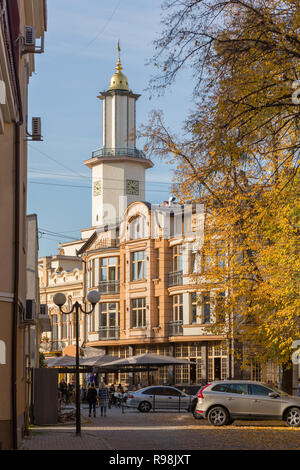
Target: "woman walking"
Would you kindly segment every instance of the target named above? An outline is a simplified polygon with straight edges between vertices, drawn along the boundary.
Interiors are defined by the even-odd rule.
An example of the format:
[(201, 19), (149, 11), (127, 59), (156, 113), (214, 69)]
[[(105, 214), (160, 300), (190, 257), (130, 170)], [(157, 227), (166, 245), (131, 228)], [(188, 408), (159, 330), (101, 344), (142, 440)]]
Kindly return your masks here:
[(107, 409), (109, 398), (109, 392), (107, 387), (103, 381), (100, 385), (99, 392), (99, 396), (100, 406), (101, 416), (106, 416)]

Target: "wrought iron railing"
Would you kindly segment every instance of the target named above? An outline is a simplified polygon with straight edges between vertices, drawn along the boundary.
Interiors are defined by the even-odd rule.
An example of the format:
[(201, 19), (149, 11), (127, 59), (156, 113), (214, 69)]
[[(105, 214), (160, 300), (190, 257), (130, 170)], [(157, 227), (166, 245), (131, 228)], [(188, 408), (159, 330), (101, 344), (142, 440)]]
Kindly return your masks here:
[(120, 292), (120, 282), (115, 280), (113, 281), (100, 281), (99, 284), (99, 290), (100, 294), (115, 294)]
[(56, 341), (41, 341), (40, 344), (40, 351), (43, 352), (59, 352), (63, 350), (66, 346), (66, 343), (63, 342), (58, 340)]
[(179, 336), (183, 335), (183, 321), (181, 320), (177, 321), (175, 321), (169, 322), (169, 336)]
[(136, 158), (140, 158), (144, 159), (149, 160), (149, 159), (145, 154), (144, 152), (135, 148), (134, 149), (126, 148), (103, 148), (97, 150), (92, 153), (92, 158), (107, 157), (127, 156)]
[(114, 327), (99, 327), (99, 340), (103, 340), (118, 339), (120, 338), (120, 327), (118, 326)]
[(175, 272), (170, 272), (169, 275), (169, 284), (168, 282), (169, 287), (180, 285), (184, 284), (183, 283), (183, 280), (182, 271), (177, 271)]

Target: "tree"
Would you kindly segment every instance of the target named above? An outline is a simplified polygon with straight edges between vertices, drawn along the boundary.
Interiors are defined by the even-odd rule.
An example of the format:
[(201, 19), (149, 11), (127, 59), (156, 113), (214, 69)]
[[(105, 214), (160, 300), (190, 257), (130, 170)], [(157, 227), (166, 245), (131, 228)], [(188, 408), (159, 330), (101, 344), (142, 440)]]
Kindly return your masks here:
[[(299, 267), (297, 256), (297, 239), (299, 232), (296, 208), (296, 185), (298, 181), (299, 135), (299, 105), (292, 100), (292, 82), (298, 79), (300, 50), (299, 30), (300, 26), (299, 5), (295, 0), (282, 1), (250, 0), (219, 1), (185, 0), (180, 2), (168, 0), (165, 4), (165, 31), (156, 43), (157, 53), (154, 60), (163, 73), (151, 81), (152, 90), (161, 91), (173, 82), (180, 68), (188, 64), (193, 68), (195, 79), (194, 95), (196, 100), (194, 111), (185, 123), (185, 139), (179, 139), (167, 129), (161, 112), (153, 111), (149, 124), (141, 129), (147, 139), (146, 150), (166, 158), (176, 164), (174, 193), (182, 203), (193, 198), (207, 206), (206, 218), (204, 256), (208, 262), (196, 276), (203, 288), (227, 293), (223, 304), (224, 318), (230, 318), (235, 338), (244, 345), (251, 345), (242, 357), (246, 363), (254, 356), (262, 360), (275, 359), (283, 365), (291, 358), (291, 342), (300, 335), (299, 304), (297, 298), (297, 271)], [(211, 328), (225, 329), (221, 321)], [(219, 261), (225, 255), (226, 262)]]

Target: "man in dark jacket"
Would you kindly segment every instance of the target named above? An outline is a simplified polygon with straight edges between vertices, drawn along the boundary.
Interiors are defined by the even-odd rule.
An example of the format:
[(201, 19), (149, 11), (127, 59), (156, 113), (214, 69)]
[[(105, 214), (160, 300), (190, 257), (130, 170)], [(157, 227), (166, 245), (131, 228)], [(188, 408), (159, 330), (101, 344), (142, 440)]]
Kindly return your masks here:
[(96, 418), (96, 411), (97, 393), (97, 389), (96, 391), (94, 381), (89, 388), (88, 391), (87, 396), (87, 400), (89, 404), (89, 417), (91, 417), (91, 412), (93, 407), (94, 418), (95, 416)]

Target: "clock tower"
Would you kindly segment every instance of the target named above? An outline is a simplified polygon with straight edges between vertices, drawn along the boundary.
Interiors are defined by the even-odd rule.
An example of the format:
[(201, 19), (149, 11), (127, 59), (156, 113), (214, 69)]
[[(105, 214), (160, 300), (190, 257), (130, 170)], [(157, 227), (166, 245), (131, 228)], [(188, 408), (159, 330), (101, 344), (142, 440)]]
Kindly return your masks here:
[(106, 225), (118, 222), (128, 204), (137, 201), (145, 201), (145, 170), (154, 166), (151, 160), (141, 151), (136, 148), (136, 103), (140, 95), (134, 93), (129, 89), (127, 77), (122, 72), (122, 67), (119, 55), (116, 69), (116, 73), (112, 76), (109, 89), (102, 92), (98, 98), (102, 101), (103, 126), (102, 131), (103, 140), (101, 149), (94, 151), (91, 158), (83, 163), (92, 169), (92, 223), (93, 227)]

